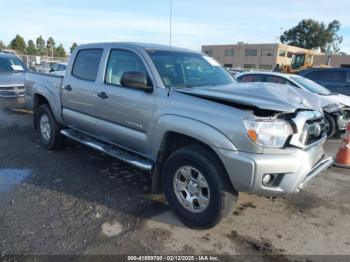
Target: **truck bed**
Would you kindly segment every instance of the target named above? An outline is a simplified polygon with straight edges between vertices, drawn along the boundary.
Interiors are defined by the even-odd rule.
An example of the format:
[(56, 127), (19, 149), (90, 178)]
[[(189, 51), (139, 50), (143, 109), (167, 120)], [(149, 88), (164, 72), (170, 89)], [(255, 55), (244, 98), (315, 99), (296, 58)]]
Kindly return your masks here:
[[(53, 111), (57, 112), (61, 112), (61, 107), (60, 90), (63, 80), (63, 76), (34, 72), (27, 72), (25, 75), (25, 79), (24, 83), (26, 91), (25, 96), (26, 104), (29, 110), (34, 108), (34, 94), (39, 93), (43, 94), (49, 101), (50, 107), (58, 109)], [(40, 90), (40, 92), (36, 91)]]

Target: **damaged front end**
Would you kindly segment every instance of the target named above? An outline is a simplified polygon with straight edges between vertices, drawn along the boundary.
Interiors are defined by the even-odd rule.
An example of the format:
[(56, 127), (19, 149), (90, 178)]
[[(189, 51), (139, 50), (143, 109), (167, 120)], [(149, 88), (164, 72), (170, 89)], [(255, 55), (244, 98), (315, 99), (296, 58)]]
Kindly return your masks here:
[(340, 104), (330, 104), (323, 108), (324, 112), (325, 112), (331, 115), (335, 120), (339, 131), (343, 131), (346, 130), (347, 125), (350, 120), (350, 108), (342, 105)]

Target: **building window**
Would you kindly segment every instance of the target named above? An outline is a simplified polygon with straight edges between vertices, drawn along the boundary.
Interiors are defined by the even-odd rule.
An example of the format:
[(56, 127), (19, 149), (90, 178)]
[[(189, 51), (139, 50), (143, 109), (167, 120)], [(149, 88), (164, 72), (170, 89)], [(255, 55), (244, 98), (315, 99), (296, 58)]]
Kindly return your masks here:
[(204, 51), (204, 53), (211, 57), (213, 54), (213, 50), (212, 49), (208, 49)]
[(256, 65), (254, 64), (244, 64), (244, 68), (249, 69), (255, 69), (256, 67)]
[(279, 50), (279, 56), (281, 57), (285, 57), (286, 55), (286, 51), (284, 50)]
[(234, 56), (234, 49), (226, 49), (225, 52), (225, 56)]
[(274, 56), (274, 49), (262, 49), (261, 51), (261, 55), (264, 56)]
[(257, 49), (246, 49), (245, 52), (245, 56), (257, 56)]
[(292, 58), (293, 57), (293, 53), (292, 52), (288, 52), (287, 55), (288, 58)]
[(232, 64), (224, 64), (224, 67), (227, 68), (232, 68)]
[(260, 67), (258, 68), (265, 70), (272, 70), (272, 65), (260, 65)]

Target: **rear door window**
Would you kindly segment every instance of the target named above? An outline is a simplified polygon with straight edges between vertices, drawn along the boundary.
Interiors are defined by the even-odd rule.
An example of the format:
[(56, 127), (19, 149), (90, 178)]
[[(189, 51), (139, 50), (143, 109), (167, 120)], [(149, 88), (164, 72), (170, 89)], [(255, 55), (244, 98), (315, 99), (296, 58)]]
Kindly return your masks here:
[(316, 81), (318, 80), (321, 81), (342, 82), (345, 82), (346, 78), (346, 72), (343, 70), (321, 70), (319, 71), (314, 71), (305, 76), (308, 78)]
[(311, 72), (304, 77), (306, 77), (312, 80), (316, 80), (315, 81), (319, 80), (323, 80), (323, 72), (319, 71), (314, 71), (312, 72)]
[(326, 73), (327, 81), (338, 82), (345, 82), (346, 78), (346, 72), (342, 70), (330, 70), (332, 71), (328, 71), (327, 75)]
[(252, 75), (244, 75), (238, 78), (240, 82), (244, 83), (253, 82), (264, 82), (264, 75), (254, 74), (250, 74)]
[(95, 81), (97, 77), (100, 62), (103, 51), (102, 49), (84, 49), (79, 51), (77, 55), (73, 66), (72, 75), (80, 79), (88, 81)]

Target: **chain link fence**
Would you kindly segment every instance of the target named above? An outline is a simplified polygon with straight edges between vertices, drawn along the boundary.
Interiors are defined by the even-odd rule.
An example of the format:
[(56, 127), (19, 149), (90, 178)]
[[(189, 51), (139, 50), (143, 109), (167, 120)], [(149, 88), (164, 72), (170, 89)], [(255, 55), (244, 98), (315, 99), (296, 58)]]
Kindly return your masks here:
[(29, 69), (35, 71), (40, 71), (37, 69), (45, 67), (50, 67), (50, 65), (58, 63), (66, 63), (68, 60), (68, 58), (57, 57), (47, 56), (43, 56), (25, 55), (17, 55), (26, 65)]

